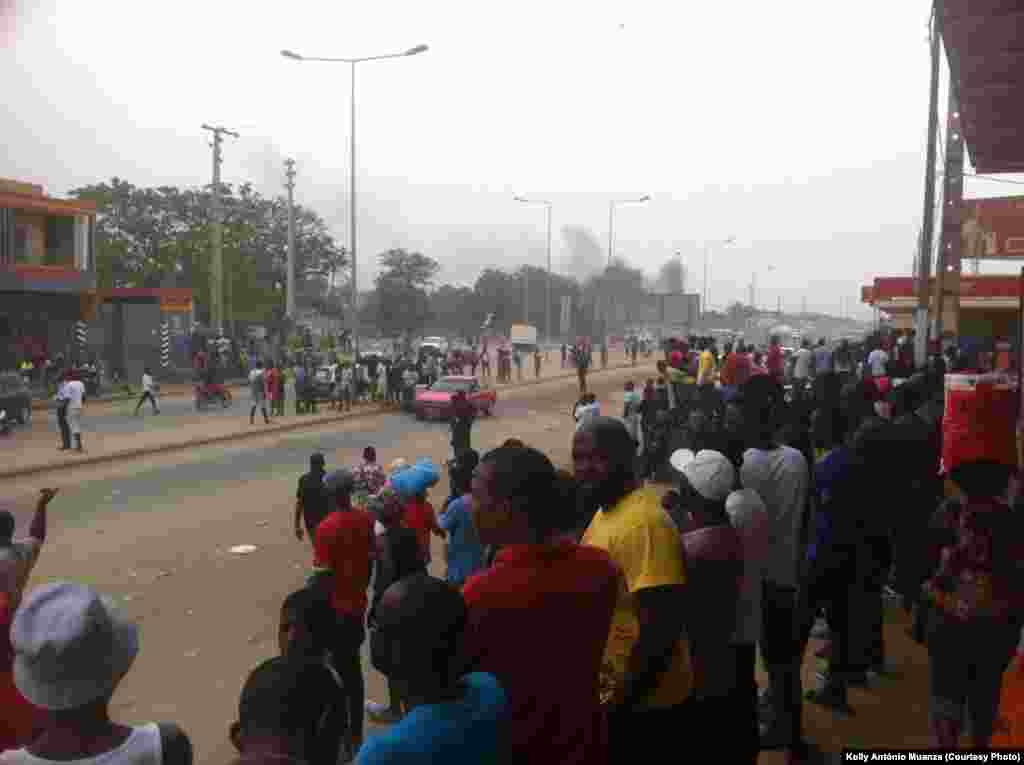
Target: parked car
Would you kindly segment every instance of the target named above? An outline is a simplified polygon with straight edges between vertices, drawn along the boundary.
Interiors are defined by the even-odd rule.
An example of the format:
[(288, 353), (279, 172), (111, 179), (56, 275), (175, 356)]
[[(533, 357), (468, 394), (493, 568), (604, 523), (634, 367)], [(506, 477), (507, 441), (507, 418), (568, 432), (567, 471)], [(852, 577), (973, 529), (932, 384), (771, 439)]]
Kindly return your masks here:
[(491, 415), (496, 403), (496, 392), (492, 389), (483, 389), (477, 378), (469, 376), (447, 376), (439, 379), (432, 386), (417, 386), (415, 401), (415, 412), (418, 419), (435, 417), (446, 418), (451, 416), (452, 398), (456, 392), (464, 392), (480, 414)]
[(18, 422), (24, 425), (30, 424), (32, 415), (32, 398), (30, 389), (19, 372), (5, 372), (0, 374), (0, 410), (6, 411), (8, 420)]
[(332, 400), (337, 385), (340, 380), (340, 366), (335, 364), (318, 367), (313, 376), (313, 385), (315, 393), (315, 397), (319, 400)]

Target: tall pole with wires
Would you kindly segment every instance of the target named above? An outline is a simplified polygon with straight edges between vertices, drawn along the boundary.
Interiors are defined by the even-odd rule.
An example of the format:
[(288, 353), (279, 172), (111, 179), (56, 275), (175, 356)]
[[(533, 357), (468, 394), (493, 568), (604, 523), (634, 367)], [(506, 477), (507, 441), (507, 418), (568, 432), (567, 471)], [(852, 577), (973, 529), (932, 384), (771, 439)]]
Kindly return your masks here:
[(926, 363), (928, 344), (928, 309), (930, 296), (931, 254), (934, 232), (935, 174), (938, 126), (938, 115), (937, 106), (939, 90), (939, 73), (941, 50), (940, 26), (944, 0), (933, 0), (930, 27), (930, 85), (927, 123), (928, 127), (926, 151), (921, 252), (918, 261), (918, 303), (915, 325), (917, 331), (915, 346), (915, 364), (920, 367)]
[(211, 296), (211, 326), (220, 336), (224, 332), (224, 304), (223, 233), (223, 215), (221, 195), (221, 178), (220, 169), (222, 162), (221, 146), (224, 134), (238, 138), (239, 134), (220, 126), (216, 127), (204, 124), (202, 128), (213, 133), (213, 160), (211, 194)]

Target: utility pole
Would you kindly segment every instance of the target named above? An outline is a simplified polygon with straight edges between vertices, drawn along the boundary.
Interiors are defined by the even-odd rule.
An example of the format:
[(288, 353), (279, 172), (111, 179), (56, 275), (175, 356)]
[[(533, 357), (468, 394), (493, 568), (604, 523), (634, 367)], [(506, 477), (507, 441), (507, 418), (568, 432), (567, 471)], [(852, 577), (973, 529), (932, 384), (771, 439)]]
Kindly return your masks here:
[(545, 294), (546, 292), (545, 309), (545, 333), (547, 336), (547, 342), (551, 342), (551, 286), (552, 276), (551, 271), (552, 267), (551, 240), (551, 224), (552, 206), (549, 202), (546, 206), (547, 238), (547, 272)]
[(704, 250), (704, 264), (703, 287), (703, 304), (702, 315), (709, 310), (708, 301), (708, 251), (709, 245), (705, 243)]
[[(941, 345), (945, 328), (955, 336), (959, 334), (960, 279), (962, 271), (962, 223), (964, 144), (963, 133), (959, 117), (959, 105), (954, 88), (949, 90), (946, 135), (945, 164), (943, 177), (944, 187), (943, 193), (939, 249), (936, 258), (936, 310), (934, 322), (934, 335)], [(948, 298), (952, 298), (952, 326), (944, 328), (945, 308)]]
[(927, 360), (928, 338), (928, 308), (930, 300), (931, 254), (933, 240), (935, 183), (935, 168), (937, 145), (938, 121), (937, 105), (939, 90), (939, 77), (941, 46), (939, 27), (943, 6), (943, 0), (933, 0), (930, 36), (930, 87), (927, 123), (928, 127), (925, 171), (922, 233), (920, 243), (921, 250), (918, 260), (918, 307), (916, 313), (915, 363), (919, 368), (924, 366)]
[(203, 124), (202, 128), (213, 133), (212, 203), (211, 252), (211, 326), (221, 335), (224, 330), (224, 278), (222, 245), (223, 241), (223, 214), (221, 196), (221, 182), (220, 169), (222, 161), (221, 145), (225, 134), (238, 138), (239, 134), (222, 127)]
[(756, 270), (752, 274), (752, 278), (749, 290), (749, 301), (750, 307), (756, 309)]
[(806, 317), (807, 311), (807, 302), (806, 297), (805, 295), (802, 299), (802, 316)]
[(285, 172), (286, 180), (285, 187), (288, 193), (287, 267), (286, 282), (286, 316), (290, 322), (294, 322), (296, 310), (295, 281), (296, 257), (295, 234), (295, 217), (294, 196), (295, 178), (294, 159), (285, 159)]

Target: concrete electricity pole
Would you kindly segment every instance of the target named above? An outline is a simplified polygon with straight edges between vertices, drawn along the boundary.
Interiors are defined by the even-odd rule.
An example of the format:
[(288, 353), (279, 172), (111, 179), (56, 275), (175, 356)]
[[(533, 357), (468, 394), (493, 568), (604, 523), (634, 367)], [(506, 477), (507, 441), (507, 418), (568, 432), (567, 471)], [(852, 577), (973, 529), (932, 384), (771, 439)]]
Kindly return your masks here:
[(201, 127), (213, 133), (212, 206), (211, 249), (211, 325), (219, 334), (223, 334), (224, 326), (224, 284), (222, 244), (223, 240), (223, 213), (221, 199), (221, 186), (220, 167), (222, 162), (221, 145), (225, 134), (238, 138), (239, 134), (222, 127), (215, 127), (205, 124)]
[(288, 238), (286, 291), (286, 316), (291, 321), (295, 321), (295, 260), (296, 256), (295, 241), (295, 213), (294, 200), (295, 172), (294, 167), (295, 163), (293, 159), (286, 159), (285, 164), (286, 188), (288, 192)]
[(915, 363), (920, 369), (927, 361), (929, 323), (928, 319), (930, 296), (933, 237), (935, 212), (934, 208), (938, 122), (938, 104), (941, 45), (940, 23), (943, 6), (942, 0), (933, 0), (930, 35), (930, 82), (927, 124), (928, 128), (925, 169), (922, 231), (917, 275), (918, 305), (915, 314)]

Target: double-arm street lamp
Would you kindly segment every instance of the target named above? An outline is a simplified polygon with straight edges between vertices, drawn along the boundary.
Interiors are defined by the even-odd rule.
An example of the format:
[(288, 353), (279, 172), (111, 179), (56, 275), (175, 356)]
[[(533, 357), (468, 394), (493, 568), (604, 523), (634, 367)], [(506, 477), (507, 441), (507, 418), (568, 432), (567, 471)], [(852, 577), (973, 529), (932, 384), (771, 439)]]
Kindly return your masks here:
[(618, 200), (611, 200), (609, 203), (609, 219), (608, 242), (608, 267), (612, 264), (614, 248), (614, 213), (617, 206), (629, 204), (639, 204), (648, 202), (652, 198), (648, 195), (636, 199)]
[[(615, 209), (619, 206), (631, 204), (641, 204), (650, 201), (650, 195), (645, 195), (637, 199), (609, 200), (608, 254), (607, 263), (608, 268), (612, 265), (614, 250), (614, 217)], [(606, 334), (607, 324), (607, 315), (603, 316), (603, 330)], [(598, 298), (602, 297), (599, 291)], [(604, 309), (600, 313), (605, 314)], [(595, 309), (595, 314), (599, 313)]]
[(428, 45), (421, 44), (402, 52), (382, 55), (352, 58), (307, 57), (289, 50), (282, 50), (281, 55), (292, 60), (340, 63), (351, 64), (350, 115), (351, 122), (350, 129), (350, 225), (349, 229), (351, 266), (351, 301), (352, 307), (351, 322), (354, 362), (358, 361), (359, 312), (357, 278), (356, 214), (355, 131), (355, 65), (362, 62), (406, 57), (415, 55), (428, 51)]
[[(551, 220), (552, 202), (544, 200), (532, 200), (516, 196), (515, 201), (531, 205), (544, 206), (546, 210), (547, 234), (547, 264), (546, 287), (545, 320), (545, 336), (549, 343), (551, 339), (551, 280), (552, 272), (551, 249)], [(524, 318), (527, 324), (529, 323), (528, 311), (526, 297), (527, 293), (524, 289)], [(525, 276), (523, 281), (528, 282)]]

